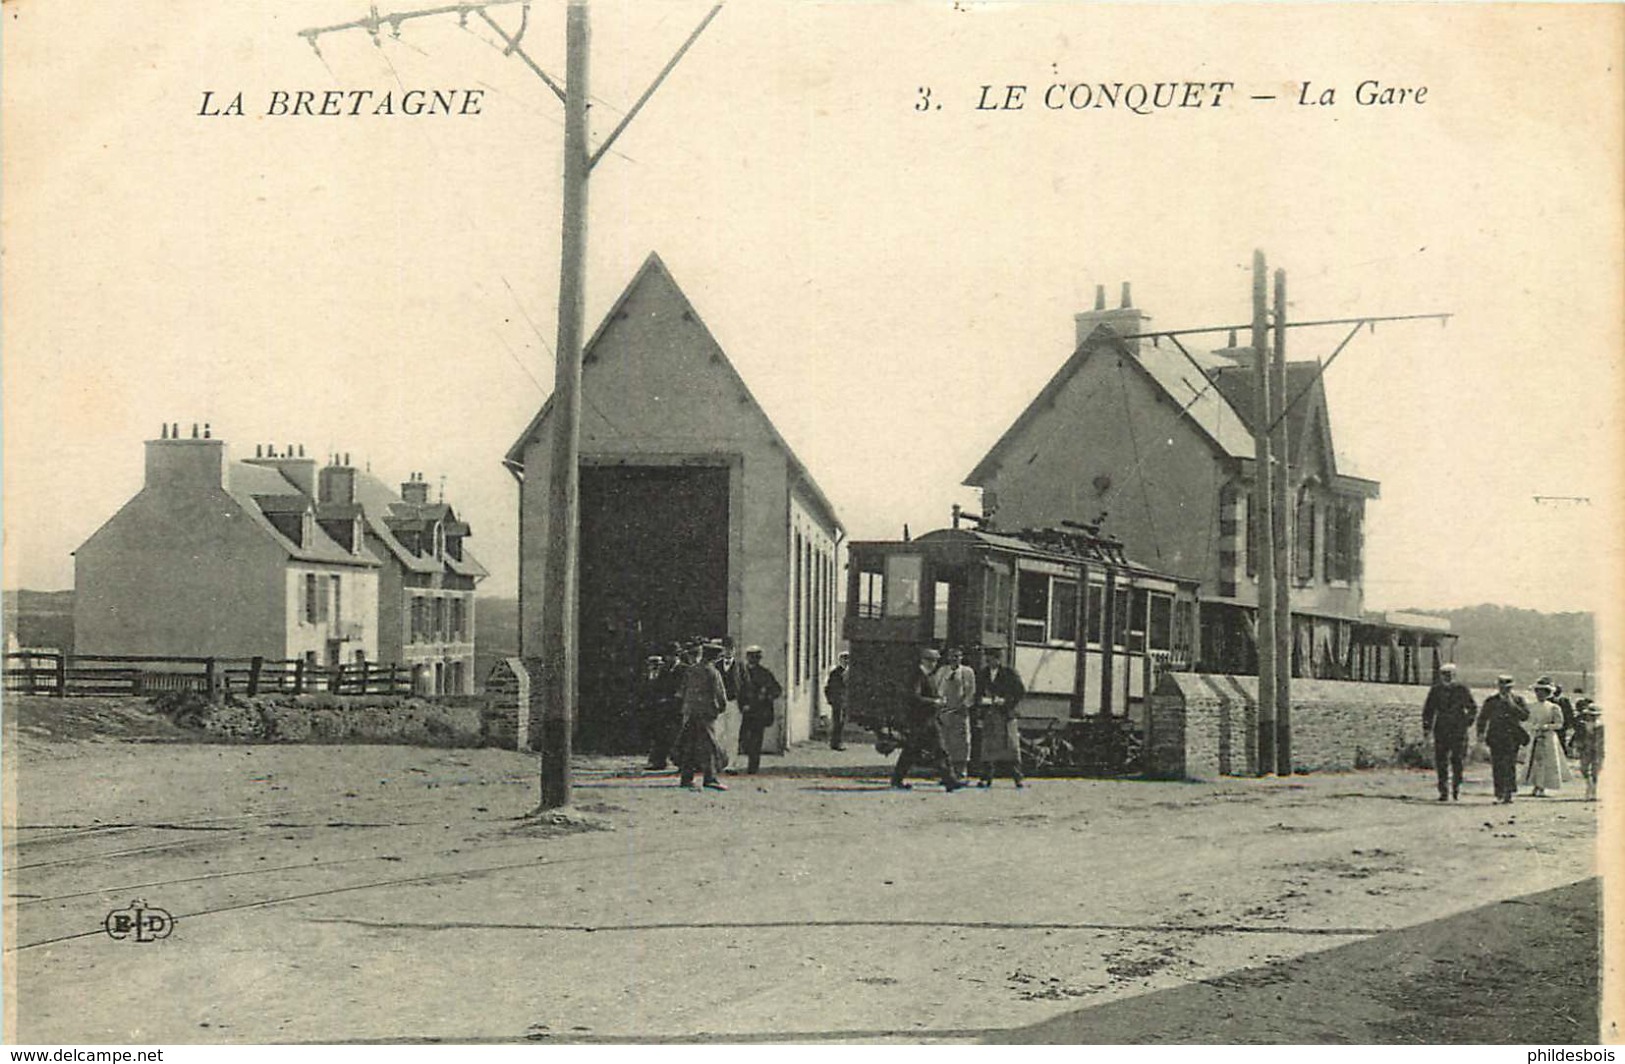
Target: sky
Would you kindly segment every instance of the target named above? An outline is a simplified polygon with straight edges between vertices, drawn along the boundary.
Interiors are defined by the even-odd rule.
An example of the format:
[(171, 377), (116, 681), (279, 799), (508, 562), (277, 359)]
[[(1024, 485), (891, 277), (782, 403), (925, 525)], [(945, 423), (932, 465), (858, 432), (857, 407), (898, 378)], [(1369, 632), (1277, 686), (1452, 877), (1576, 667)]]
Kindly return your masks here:
[[(944, 526), (951, 503), (977, 504), (961, 481), (1072, 350), (1074, 314), (1126, 280), (1157, 329), (1247, 321), (1253, 249), (1287, 273), (1293, 319), (1451, 312), (1451, 323), (1387, 323), (1354, 339), (1326, 373), (1333, 435), (1344, 466), (1383, 484), (1367, 518), (1367, 606), (1382, 609), (1497, 603), (1550, 610), (1607, 610), (1618, 596), (1622, 370), (1621, 7), (1244, 6), (757, 2), (727, 5), (592, 174), (588, 231), (589, 333), (650, 251), (657, 251), (856, 539)], [(481, 23), (446, 16), (403, 23), (399, 39), (351, 31), (307, 43), (297, 31), (364, 16), (358, 0), (258, 2), (13, 0), (4, 6), (4, 586), (70, 588), (73, 550), (140, 488), (143, 444), (166, 422), (208, 422), (239, 459), (263, 441), (345, 454), (391, 482), (420, 470), (470, 524), (491, 593), (515, 593), (517, 489), (500, 460), (551, 389), (559, 256), (561, 104)], [(708, 10), (707, 3), (593, 3), (591, 127), (599, 143)], [(267, 115), (274, 92), (412, 89), (481, 90), (479, 115)], [(1048, 86), (1202, 82), (1205, 106), (1159, 110), (1046, 108)], [(539, 65), (563, 79), (563, 3), (536, 0), (523, 44)], [(1327, 357), (1344, 329), (1294, 331), (1292, 358)], [(1355, 88), (1427, 88), (1422, 103), (1360, 104)], [(200, 115), (206, 90), (218, 108), (241, 91), (244, 115)], [(1021, 110), (979, 107), (1023, 84)], [(518, 8), (489, 9), (511, 29)]]

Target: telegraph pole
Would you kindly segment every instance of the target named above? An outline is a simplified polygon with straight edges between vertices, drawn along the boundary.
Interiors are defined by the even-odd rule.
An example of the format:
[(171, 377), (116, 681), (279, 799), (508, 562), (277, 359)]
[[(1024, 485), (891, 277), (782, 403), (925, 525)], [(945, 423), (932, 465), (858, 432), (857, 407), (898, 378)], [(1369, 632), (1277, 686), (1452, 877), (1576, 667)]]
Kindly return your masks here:
[(1275, 770), (1278, 776), (1291, 776), (1293, 769), (1291, 750), (1291, 696), (1293, 631), (1290, 598), (1293, 550), (1289, 519), (1291, 466), (1288, 433), (1285, 416), (1286, 388), (1286, 278), (1284, 270), (1277, 269), (1274, 276), (1274, 344), (1271, 378), (1271, 403), (1269, 417), (1273, 468), (1274, 602), (1275, 711), (1276, 715)]
[[(476, 15), (502, 39), (505, 55), (517, 55), (563, 102), (565, 110), (561, 263), (548, 493), (547, 530), (543, 561), (544, 591), (551, 603), (540, 606), (542, 675), (536, 688), (542, 706), (540, 763), (541, 809), (562, 808), (570, 803), (573, 730), (577, 706), (577, 642), (579, 539), (579, 433), (584, 322), (585, 260), (589, 174), (719, 12), (722, 4), (715, 4), (595, 152), (589, 149), (588, 122), (590, 25), (588, 0), (568, 0), (566, 27), (566, 77), (563, 89), (521, 47), (529, 22), (529, 0), (464, 0), (433, 7), (380, 14), (374, 5), (366, 18), (299, 31), (320, 57), (319, 38), (330, 33), (364, 29), (381, 48), (381, 29), (398, 38), (403, 22), (455, 14), (466, 28), (470, 15)], [(511, 34), (492, 18), (485, 7), (521, 3), (521, 22)]]
[(543, 712), (540, 763), (541, 809), (567, 807), (572, 794), (571, 759), (577, 696), (577, 661), (576, 632), (579, 543), (579, 432), (589, 159), (587, 138), (590, 26), (587, 0), (568, 0), (566, 29), (566, 68), (561, 265), (548, 493), (548, 534), (544, 541), (543, 587), (553, 606), (542, 610), (540, 683)]
[(1253, 264), (1253, 298), (1252, 341), (1255, 369), (1255, 474), (1252, 498), (1258, 509), (1257, 520), (1252, 522), (1260, 538), (1257, 552), (1259, 581), (1255, 643), (1258, 659), (1257, 771), (1261, 776), (1273, 773), (1276, 765), (1276, 672), (1279, 667), (1276, 646), (1276, 575), (1275, 501), (1271, 438), (1271, 372), (1267, 318), (1267, 277), (1264, 251), (1255, 249)]

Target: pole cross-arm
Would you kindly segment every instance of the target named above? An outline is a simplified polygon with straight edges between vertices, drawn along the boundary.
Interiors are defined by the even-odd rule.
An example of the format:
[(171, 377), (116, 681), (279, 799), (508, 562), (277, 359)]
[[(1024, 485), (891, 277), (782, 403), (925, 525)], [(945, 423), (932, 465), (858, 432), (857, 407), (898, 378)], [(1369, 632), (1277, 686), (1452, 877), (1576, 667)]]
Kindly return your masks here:
[(1374, 329), (1376, 323), (1382, 321), (1427, 320), (1439, 320), (1446, 325), (1452, 315), (1448, 313), (1332, 320), (1323, 322), (1285, 323), (1285, 327), (1290, 328), (1294, 325), (1352, 324), (1352, 328), (1327, 359), (1318, 366), (1314, 374), (1283, 408), (1277, 417), (1271, 422), (1266, 431), (1273, 431), (1308, 394), (1330, 366), (1359, 332), (1362, 327), (1370, 326)]
[(592, 155), (587, 163), (589, 171), (595, 166), (652, 96), (705, 29), (721, 10), (722, 4), (716, 4), (707, 14), (635, 103)]
[[(483, 8), (478, 11), (480, 16), (502, 39), (505, 45), (504, 54), (516, 55), (551, 89), (562, 103), (566, 100), (566, 91), (519, 46), (525, 31), (525, 23), (523, 19), (519, 31), (511, 37)], [(528, 14), (528, 3), (525, 10)]]
[[(466, 26), (469, 14), (477, 14), (503, 41), (505, 55), (517, 55), (563, 102), (565, 94), (563, 87), (534, 61), (519, 45), (528, 27), (528, 13), (531, 0), (482, 0), (478, 3), (457, 3), (380, 15), (375, 4), (370, 8), (368, 16), (345, 23), (309, 28), (298, 31), (320, 55), (318, 38), (325, 34), (357, 29), (366, 30), (376, 44), (381, 44), (378, 31), (387, 25), (394, 37), (399, 37), (401, 24), (414, 19), (450, 14), (457, 14), (462, 25)], [(487, 6), (522, 4), (521, 24), (517, 32), (509, 34), (486, 11)]]

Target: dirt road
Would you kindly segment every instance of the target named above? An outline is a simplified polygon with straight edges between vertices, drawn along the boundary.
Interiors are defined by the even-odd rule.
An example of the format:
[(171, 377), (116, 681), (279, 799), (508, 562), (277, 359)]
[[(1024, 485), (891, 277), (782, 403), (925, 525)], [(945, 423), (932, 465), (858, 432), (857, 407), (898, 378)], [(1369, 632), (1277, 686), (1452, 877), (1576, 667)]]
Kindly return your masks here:
[[(1327, 972), (1341, 992), (1311, 1018), (1289, 1010), (1252, 1025), (1221, 1025), (1212, 990), (1276, 995), (1270, 965), (1314, 963), (1310, 956), (1593, 877), (1596, 808), (1575, 795), (1492, 806), (1486, 767), (1474, 766), (1461, 804), (1436, 804), (1428, 774), (1381, 772), (1206, 784), (1042, 779), (1026, 790), (889, 792), (874, 751), (801, 748), (723, 794), (686, 792), (622, 759), (580, 761), (575, 819), (560, 826), (523, 819), (536, 801), (533, 757), (497, 751), (90, 742), (26, 737), (11, 745), (17, 805), (8, 818), (7, 902), (14, 907), (18, 1040), (29, 1043), (128, 1042), (636, 1040), (965, 1041), (982, 1039), (1399, 1041), (1409, 1027), (1383, 1027), (1395, 973), (1382, 946)], [(1595, 1042), (1595, 952), (1583, 955), (1596, 901), (1584, 887), (1425, 931), (1466, 951), (1484, 927), (1552, 942), (1545, 964), (1579, 1002), (1542, 1027), (1428, 1029), (1437, 1040)], [(109, 939), (103, 917), (137, 898), (176, 917), (172, 935), (154, 943)], [(1405, 971), (1424, 979), (1436, 949)], [(1175, 1003), (1135, 1014), (1134, 1000)]]

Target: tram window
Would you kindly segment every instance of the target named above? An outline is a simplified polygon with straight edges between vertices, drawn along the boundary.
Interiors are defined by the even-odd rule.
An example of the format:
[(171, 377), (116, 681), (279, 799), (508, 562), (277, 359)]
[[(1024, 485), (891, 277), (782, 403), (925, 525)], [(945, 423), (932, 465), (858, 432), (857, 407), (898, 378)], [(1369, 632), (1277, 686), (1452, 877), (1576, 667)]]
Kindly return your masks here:
[(934, 586), (933, 609), (933, 638), (940, 641), (944, 641), (948, 638), (950, 593), (950, 584), (942, 581), (937, 581)]
[(886, 557), (884, 588), (884, 615), (890, 617), (919, 617), (921, 605), (922, 558), (918, 555), (893, 554)]
[(884, 579), (882, 573), (875, 571), (861, 571), (858, 575), (858, 599), (856, 616), (865, 619), (879, 618), (882, 614)]
[(1173, 646), (1172, 617), (1172, 600), (1168, 595), (1152, 594), (1149, 601), (1149, 618), (1148, 643), (1151, 650), (1171, 650)]
[(1047, 574), (1021, 571), (1018, 575), (1016, 636), (1019, 642), (1042, 643), (1046, 641), (1049, 612), (1049, 578)]
[(1101, 642), (1103, 627), (1104, 591), (1103, 586), (1092, 584), (1087, 588), (1086, 615), (1086, 638), (1089, 643), (1097, 644)]
[(986, 571), (985, 585), (983, 630), (1002, 634), (1008, 631), (1009, 595), (1009, 575), (999, 570), (990, 569)]
[(1127, 647), (1127, 639), (1129, 622), (1130, 602), (1129, 590), (1125, 588), (1115, 589), (1114, 606), (1113, 645)]
[(1077, 597), (1078, 589), (1075, 581), (1053, 580), (1051, 595), (1051, 610), (1050, 639), (1068, 642), (1075, 642), (1077, 631)]

